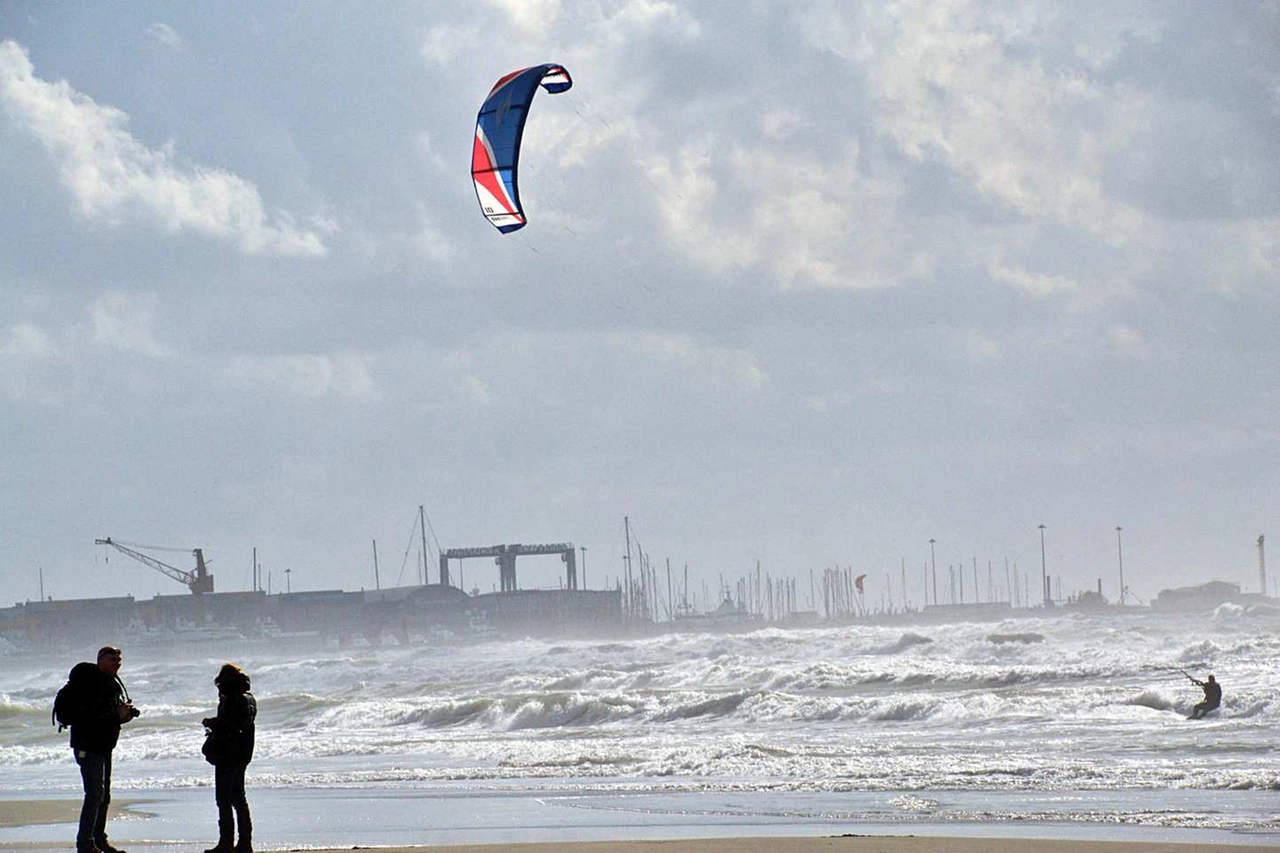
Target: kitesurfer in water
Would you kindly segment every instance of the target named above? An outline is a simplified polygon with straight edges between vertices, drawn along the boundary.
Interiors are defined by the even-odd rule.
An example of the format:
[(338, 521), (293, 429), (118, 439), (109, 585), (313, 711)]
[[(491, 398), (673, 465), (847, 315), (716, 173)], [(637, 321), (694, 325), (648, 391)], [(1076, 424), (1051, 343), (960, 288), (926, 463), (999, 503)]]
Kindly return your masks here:
[(1193, 711), (1189, 719), (1201, 719), (1206, 715), (1220, 706), (1222, 694), (1221, 684), (1217, 683), (1213, 674), (1209, 674), (1206, 681), (1201, 681), (1190, 676), (1187, 676), (1193, 683), (1202, 688), (1204, 695), (1204, 700), (1194, 706)]

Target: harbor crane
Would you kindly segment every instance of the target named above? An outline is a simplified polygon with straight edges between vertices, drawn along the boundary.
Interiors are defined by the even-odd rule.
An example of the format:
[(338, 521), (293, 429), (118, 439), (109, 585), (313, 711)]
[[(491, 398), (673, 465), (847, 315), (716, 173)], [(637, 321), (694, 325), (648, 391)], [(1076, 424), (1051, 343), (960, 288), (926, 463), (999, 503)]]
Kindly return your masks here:
[[(122, 543), (108, 537), (95, 540), (95, 544), (111, 546), (120, 552), (137, 560), (186, 585), (193, 594), (212, 593), (214, 589), (214, 578), (207, 570), (202, 550), (198, 548), (190, 550), (196, 561), (196, 568), (194, 572), (182, 570), (138, 551), (134, 548), (145, 547), (134, 543)], [(163, 550), (188, 550), (186, 549), (159, 549)]]

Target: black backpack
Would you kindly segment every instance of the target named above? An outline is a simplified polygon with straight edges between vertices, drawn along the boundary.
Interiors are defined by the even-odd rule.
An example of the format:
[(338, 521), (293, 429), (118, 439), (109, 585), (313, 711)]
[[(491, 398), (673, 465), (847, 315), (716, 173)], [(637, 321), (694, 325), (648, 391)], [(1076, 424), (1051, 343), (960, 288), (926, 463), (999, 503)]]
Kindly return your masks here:
[(51, 716), (51, 723), (58, 725), (58, 731), (78, 723), (87, 701), (86, 690), (86, 678), (90, 670), (97, 673), (97, 667), (93, 664), (86, 662), (77, 665), (72, 670), (66, 683), (56, 694)]

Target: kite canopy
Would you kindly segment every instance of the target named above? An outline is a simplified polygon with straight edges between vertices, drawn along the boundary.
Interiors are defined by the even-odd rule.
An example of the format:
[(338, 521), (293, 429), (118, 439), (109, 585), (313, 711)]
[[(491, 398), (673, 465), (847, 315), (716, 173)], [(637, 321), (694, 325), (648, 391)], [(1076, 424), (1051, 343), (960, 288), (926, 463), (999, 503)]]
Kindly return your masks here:
[(474, 141), (471, 172), (478, 200), (483, 213), (500, 232), (509, 233), (523, 227), (526, 221), (519, 199), (517, 178), (521, 142), (530, 104), (539, 84), (550, 94), (559, 94), (571, 88), (572, 81), (568, 72), (560, 65), (544, 64), (512, 72), (499, 79), (485, 100), (478, 114)]

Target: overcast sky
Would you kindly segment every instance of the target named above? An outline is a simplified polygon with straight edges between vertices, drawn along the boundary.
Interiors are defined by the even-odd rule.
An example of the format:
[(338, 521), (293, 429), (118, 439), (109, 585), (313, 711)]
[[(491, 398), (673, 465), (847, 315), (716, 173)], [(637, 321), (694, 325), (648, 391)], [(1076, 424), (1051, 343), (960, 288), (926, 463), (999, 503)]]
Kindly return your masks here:
[[(503, 0), (414, 3), (43, 3), (3, 0), (0, 24), (0, 604), (48, 596), (182, 593), (176, 581), (93, 544), (98, 536), (206, 552), (220, 591), (249, 589), (253, 548), (276, 589), (318, 589), (374, 587), (373, 539), (383, 586), (415, 582), (420, 503), (442, 547), (570, 541), (586, 550), (588, 585), (613, 584), (622, 568), (624, 515), (654, 563), (715, 583), (755, 571), (802, 578), (838, 564), (868, 573), (867, 597), (900, 596), (900, 565), (917, 604), (933, 537), (939, 566), (1014, 562), (1038, 584), (1042, 523), (1048, 574), (1116, 598), (1121, 525), (1125, 579), (1142, 601), (1169, 586), (1220, 578), (1258, 590), (1256, 537), (1280, 524), (1280, 3), (1168, 2), (733, 2)], [(498, 76), (545, 61), (563, 63), (575, 80), (570, 93), (535, 97), (524, 141), (520, 185), (529, 227), (504, 237), (481, 216), (468, 173), (476, 110)], [(521, 586), (556, 586), (563, 569), (554, 557), (520, 561)], [(466, 586), (493, 589), (498, 569), (486, 560), (465, 563)], [(190, 555), (155, 553), (186, 570)]]

